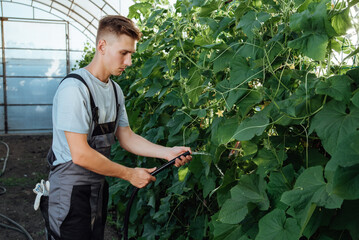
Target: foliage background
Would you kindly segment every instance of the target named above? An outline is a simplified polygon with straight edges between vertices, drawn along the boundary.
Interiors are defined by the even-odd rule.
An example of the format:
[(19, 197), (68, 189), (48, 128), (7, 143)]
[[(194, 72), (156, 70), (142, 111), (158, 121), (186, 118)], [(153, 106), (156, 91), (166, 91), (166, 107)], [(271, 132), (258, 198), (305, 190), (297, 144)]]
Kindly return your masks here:
[[(132, 129), (152, 142), (167, 146), (188, 145), (194, 150), (208, 153), (208, 155), (196, 155), (188, 166), (170, 169), (158, 175), (156, 182), (140, 191), (131, 212), (129, 236), (138, 239), (255, 239), (260, 240), (323, 239), (359, 239), (359, 70), (356, 63), (357, 50), (345, 36), (348, 27), (358, 28), (349, 11), (358, 1), (338, 1), (334, 3), (327, 0), (261, 0), (226, 1), (210, 0), (179, 1), (170, 9), (164, 0), (137, 0), (130, 10), (129, 17), (136, 20), (144, 35), (133, 58), (133, 66), (116, 79), (125, 93), (127, 110)], [(130, 183), (117, 179), (110, 179), (110, 204), (113, 214), (111, 219), (118, 228), (122, 228), (124, 212), (131, 193)], [(117, 145), (113, 149), (113, 160), (128, 166), (152, 167), (162, 165), (162, 160), (132, 156)], [(85, 66), (92, 58), (95, 50), (87, 47), (79, 67)], [(353, 60), (350, 66), (337, 57), (341, 53), (349, 54), (345, 60)]]

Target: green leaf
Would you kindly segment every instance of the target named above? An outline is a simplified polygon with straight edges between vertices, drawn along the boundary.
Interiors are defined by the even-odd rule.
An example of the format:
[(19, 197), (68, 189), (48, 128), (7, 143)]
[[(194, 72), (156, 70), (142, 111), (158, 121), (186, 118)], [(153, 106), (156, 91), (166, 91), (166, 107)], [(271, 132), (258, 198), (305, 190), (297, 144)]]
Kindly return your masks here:
[(249, 91), (248, 94), (247, 94), (238, 101), (237, 104), (240, 113), (242, 117), (246, 116), (250, 110), (252, 110), (255, 106), (255, 105), (259, 103), (263, 100), (263, 96), (260, 92), (256, 91)]
[(267, 174), (281, 164), (277, 159), (272, 152), (264, 148), (259, 151), (257, 156), (253, 159), (253, 162), (258, 166), (257, 170), (257, 174), (258, 174), (263, 177), (266, 177)]
[(247, 205), (243, 205), (240, 201), (233, 199), (228, 199), (222, 206), (220, 211), (218, 220), (222, 222), (223, 223), (231, 224), (235, 224), (239, 223), (244, 219), (248, 212), (248, 210)]
[(205, 36), (201, 35), (197, 35), (195, 38), (194, 43), (196, 45), (202, 46), (206, 45), (211, 44), (213, 40)]
[(297, 49), (307, 56), (315, 60), (322, 61), (324, 60), (326, 55), (328, 42), (328, 37), (326, 34), (322, 34), (313, 32), (314, 33), (309, 33), (305, 34), (301, 37), (296, 39), (289, 42), (288, 41), (288, 46), (294, 49)]
[(215, 181), (215, 176), (211, 175), (207, 177), (204, 174), (201, 178), (201, 182), (203, 186), (203, 198), (206, 198), (209, 194), (210, 192), (214, 190), (216, 186)]
[(260, 12), (258, 13), (253, 11), (249, 11), (248, 13), (243, 16), (240, 20), (239, 24), (237, 25), (237, 29), (242, 28), (244, 33), (250, 38), (253, 38), (254, 36), (254, 32), (260, 28), (264, 22), (266, 22), (270, 17), (270, 15), (268, 13), (264, 12)]
[(319, 82), (316, 88), (316, 93), (330, 96), (336, 100), (339, 101), (343, 101), (347, 103), (348, 103), (351, 96), (351, 91), (350, 84), (351, 80), (348, 76), (344, 75), (336, 75), (338, 76), (333, 76), (326, 79), (325, 82)]
[(218, 128), (214, 129), (214, 132), (212, 129), (211, 136), (212, 136), (211, 139), (220, 145), (221, 144), (226, 144), (231, 141), (232, 141), (234, 137), (233, 134), (234, 129), (237, 129), (239, 125), (240, 119), (237, 117), (234, 117), (230, 118), (224, 119), (219, 123)]
[(349, 8), (347, 8), (335, 15), (334, 16), (331, 20), (331, 22), (332, 26), (338, 35), (342, 35), (346, 34), (347, 30), (352, 26), (350, 17), (349, 16)]
[(240, 236), (242, 232), (242, 228), (241, 225), (225, 224), (218, 220), (218, 217), (219, 213), (216, 213), (216, 214), (212, 216), (211, 224), (212, 224), (214, 239), (217, 240), (238, 240), (238, 236)]
[(183, 103), (181, 98), (173, 91), (171, 91), (171, 92), (167, 94), (160, 108), (161, 109), (169, 105), (174, 106), (181, 107)]
[(191, 121), (191, 118), (187, 115), (182, 112), (176, 112), (173, 116), (171, 120), (167, 123), (167, 127), (171, 128), (170, 131), (170, 136), (173, 136), (178, 133), (185, 124)]
[(152, 97), (162, 89), (162, 85), (160, 83), (156, 82), (154, 83), (153, 83), (147, 92), (146, 91), (145, 97)]
[(359, 198), (359, 164), (356, 165), (348, 167), (341, 167), (339, 166), (335, 172), (333, 182), (333, 193), (344, 199), (349, 200), (354, 200)]
[(199, 97), (202, 92), (204, 87), (201, 86), (203, 82), (202, 76), (201, 75), (199, 71), (194, 68), (192, 68), (189, 73), (190, 77), (190, 78), (187, 82), (187, 87), (186, 92), (189, 98), (193, 105), (195, 105), (198, 101)]
[(356, 201), (344, 201), (343, 205), (341, 209), (337, 214), (333, 220), (331, 227), (336, 230), (343, 230), (347, 229), (350, 233), (352, 239), (359, 239), (359, 200), (354, 200)]
[(359, 108), (359, 91), (355, 93), (351, 99), (352, 103), (358, 108)]
[(286, 218), (284, 210), (279, 209), (275, 209), (263, 217), (259, 220), (259, 232), (255, 240), (298, 240), (300, 237), (300, 228), (298, 225), (296, 220), (292, 218)]
[(204, 215), (200, 215), (202, 216), (196, 216), (196, 218), (190, 221), (189, 228), (189, 235), (191, 238), (192, 239), (202, 239), (204, 238), (205, 228), (206, 221), (205, 220), (206, 216)]
[(339, 143), (338, 148), (333, 155), (331, 159), (331, 161), (337, 162), (336, 163), (336, 164), (342, 167), (350, 167), (354, 165), (359, 164), (359, 133), (358, 131), (350, 135), (341, 142)]
[(238, 52), (242, 57), (246, 58), (248, 57), (254, 59), (262, 59), (264, 55), (264, 51), (263, 50), (260, 46), (260, 42), (258, 41), (253, 42), (255, 43), (245, 43), (238, 51)]
[(147, 18), (147, 21), (146, 26), (150, 28), (151, 28), (155, 25), (156, 21), (156, 17), (161, 15), (166, 11), (168, 10), (162, 9), (158, 9), (154, 11), (150, 11), (153, 13)]
[(267, 195), (265, 191), (266, 187), (266, 183), (263, 178), (256, 174), (252, 174), (248, 175), (244, 175), (240, 178), (239, 182), (236, 186), (231, 189), (231, 199), (236, 200), (241, 202), (236, 206), (241, 208), (249, 203), (253, 203), (258, 206), (260, 210), (267, 210), (269, 207), (269, 201)]
[(292, 165), (293, 164), (290, 164), (281, 169), (277, 171), (272, 171), (270, 174), (269, 178), (269, 182), (267, 186), (267, 190), (268, 194), (274, 201), (275, 207), (279, 207), (284, 204), (280, 202), (280, 199), (283, 193), (287, 191), (291, 190), (292, 185), (291, 185), (294, 179), (294, 169)]
[(199, 17), (207, 17), (211, 15), (214, 11), (218, 9), (219, 5), (219, 2), (217, 1), (211, 1), (211, 2), (201, 7), (201, 10), (199, 14)]
[(327, 185), (323, 177), (323, 169), (321, 166), (317, 166), (306, 169), (298, 178), (292, 190), (282, 193), (281, 201), (291, 207), (289, 211), (290, 214), (298, 219), (303, 230), (306, 224), (309, 220), (314, 210), (312, 204), (332, 209), (340, 207), (342, 203), (342, 199), (338, 197), (327, 192)]
[(324, 106), (322, 110), (314, 116), (311, 126), (310, 131), (311, 133), (314, 129), (322, 141), (322, 143), (326, 151), (332, 155), (337, 149), (339, 143), (345, 139), (352, 133), (356, 131), (359, 127), (359, 109), (351, 105), (348, 109), (344, 103), (332, 100)]
[(189, 167), (181, 167), (178, 171), (178, 173), (179, 181), (183, 182), (184, 181), (189, 169), (187, 168)]
[(237, 87), (237, 85), (242, 84), (256, 78), (262, 78), (262, 69), (260, 68), (255, 68), (243, 57), (239, 55), (237, 55), (231, 60), (230, 67), (230, 86), (233, 87)]
[[(359, 68), (356, 68), (352, 69), (346, 72), (346, 76), (347, 74), (355, 83), (359, 84)], [(359, 51), (359, 47), (357, 50)]]
[(264, 179), (255, 174), (242, 176), (238, 184), (230, 190), (231, 194), (231, 198), (226, 200), (221, 209), (219, 215), (219, 220), (224, 223), (232, 224), (236, 224), (241, 222), (246, 216), (249, 210), (247, 206), (248, 203), (253, 203), (257, 205), (260, 210), (267, 210), (269, 207), (269, 201), (267, 196), (265, 192), (265, 183)]
[(147, 131), (146, 134), (145, 138), (150, 141), (155, 143), (159, 141), (159, 140), (163, 140), (164, 138), (164, 127), (162, 126), (158, 128), (153, 128)]
[(153, 69), (157, 66), (160, 61), (160, 57), (159, 56), (155, 56), (149, 59), (144, 63), (144, 67), (142, 69), (142, 75), (143, 77), (147, 77), (152, 73)]
[(329, 0), (325, 0), (318, 3), (314, 3), (309, 5), (307, 10), (302, 12), (293, 14), (290, 18), (290, 26), (292, 30), (298, 32), (303, 33), (300, 37), (289, 42), (288, 41), (288, 46), (294, 49), (298, 49), (304, 54), (312, 59), (321, 61), (325, 59), (328, 42), (328, 31), (330, 23), (328, 23), (328, 19), (327, 15), (326, 4)]
[(138, 12), (142, 13), (143, 16), (147, 16), (147, 14), (151, 11), (152, 5), (150, 3), (146, 3), (145, 2), (141, 3), (136, 3), (129, 7), (129, 12), (128, 16), (130, 19), (135, 18), (140, 18), (140, 14)]
[(226, 106), (228, 110), (229, 110), (236, 104), (238, 100), (246, 94), (248, 90), (247, 89), (239, 88), (230, 91), (227, 98), (226, 99)]
[(153, 38), (151, 38), (147, 39), (145, 42), (141, 42), (138, 47), (137, 52), (137, 53), (141, 53), (145, 51), (148, 47), (149, 45), (153, 40)]
[(229, 67), (230, 62), (233, 57), (233, 52), (230, 50), (226, 50), (221, 52), (214, 58), (213, 66), (213, 70), (215, 74), (216, 73), (223, 70), (228, 67)]
[[(243, 141), (251, 140), (255, 135), (260, 136), (264, 131), (268, 125), (269, 123), (269, 119), (265, 116), (259, 114), (255, 114), (253, 117), (243, 120), (240, 125), (237, 129), (232, 137), (236, 139), (236, 140)], [(233, 130), (232, 128), (232, 132), (233, 134)]]
[(241, 141), (241, 144), (243, 152), (243, 157), (249, 156), (247, 157), (253, 156), (256, 152), (257, 154), (258, 148), (257, 144), (254, 143), (250, 141)]

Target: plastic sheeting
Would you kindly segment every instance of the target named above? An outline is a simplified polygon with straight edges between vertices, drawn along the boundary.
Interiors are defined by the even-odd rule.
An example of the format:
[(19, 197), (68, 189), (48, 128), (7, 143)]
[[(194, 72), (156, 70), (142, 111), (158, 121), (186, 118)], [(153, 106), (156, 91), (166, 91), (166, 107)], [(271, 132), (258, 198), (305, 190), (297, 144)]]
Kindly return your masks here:
[(35, 9), (39, 9), (46, 12), (50, 13), (63, 20), (69, 21), (69, 23), (77, 28), (87, 36), (94, 42), (98, 25), (98, 21), (105, 15), (112, 15), (119, 14), (121, 6), (121, 0), (52, 0), (2, 0), (3, 4), (7, 2), (21, 4), (21, 5), (30, 6)]

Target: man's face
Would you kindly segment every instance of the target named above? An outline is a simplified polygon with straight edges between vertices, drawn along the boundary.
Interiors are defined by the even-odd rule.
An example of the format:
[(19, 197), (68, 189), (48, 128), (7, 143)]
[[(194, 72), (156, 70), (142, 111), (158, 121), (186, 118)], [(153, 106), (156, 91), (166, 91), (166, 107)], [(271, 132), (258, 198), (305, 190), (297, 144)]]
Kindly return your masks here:
[(103, 51), (103, 61), (105, 69), (112, 75), (117, 76), (121, 75), (125, 68), (132, 65), (132, 61), (131, 57), (132, 53), (134, 53), (136, 49), (136, 40), (124, 34), (117, 36), (112, 34), (105, 37), (105, 43)]

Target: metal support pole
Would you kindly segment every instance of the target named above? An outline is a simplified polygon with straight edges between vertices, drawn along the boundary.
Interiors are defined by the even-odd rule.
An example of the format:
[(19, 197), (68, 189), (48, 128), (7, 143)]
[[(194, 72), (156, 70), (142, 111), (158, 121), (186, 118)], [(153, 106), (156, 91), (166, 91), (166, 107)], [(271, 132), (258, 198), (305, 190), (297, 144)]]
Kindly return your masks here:
[(1, 18), (1, 24), (2, 42), (2, 58), (3, 76), (3, 88), (4, 106), (4, 126), (5, 134), (9, 133), (8, 132), (8, 123), (7, 104), (7, 90), (6, 71), (6, 65), (5, 50), (4, 31), (4, 21), (6, 21), (9, 19), (2, 17)]
[(66, 36), (66, 58), (67, 74), (71, 73), (70, 72), (70, 49), (69, 32), (69, 22), (66, 22), (65, 26)]

